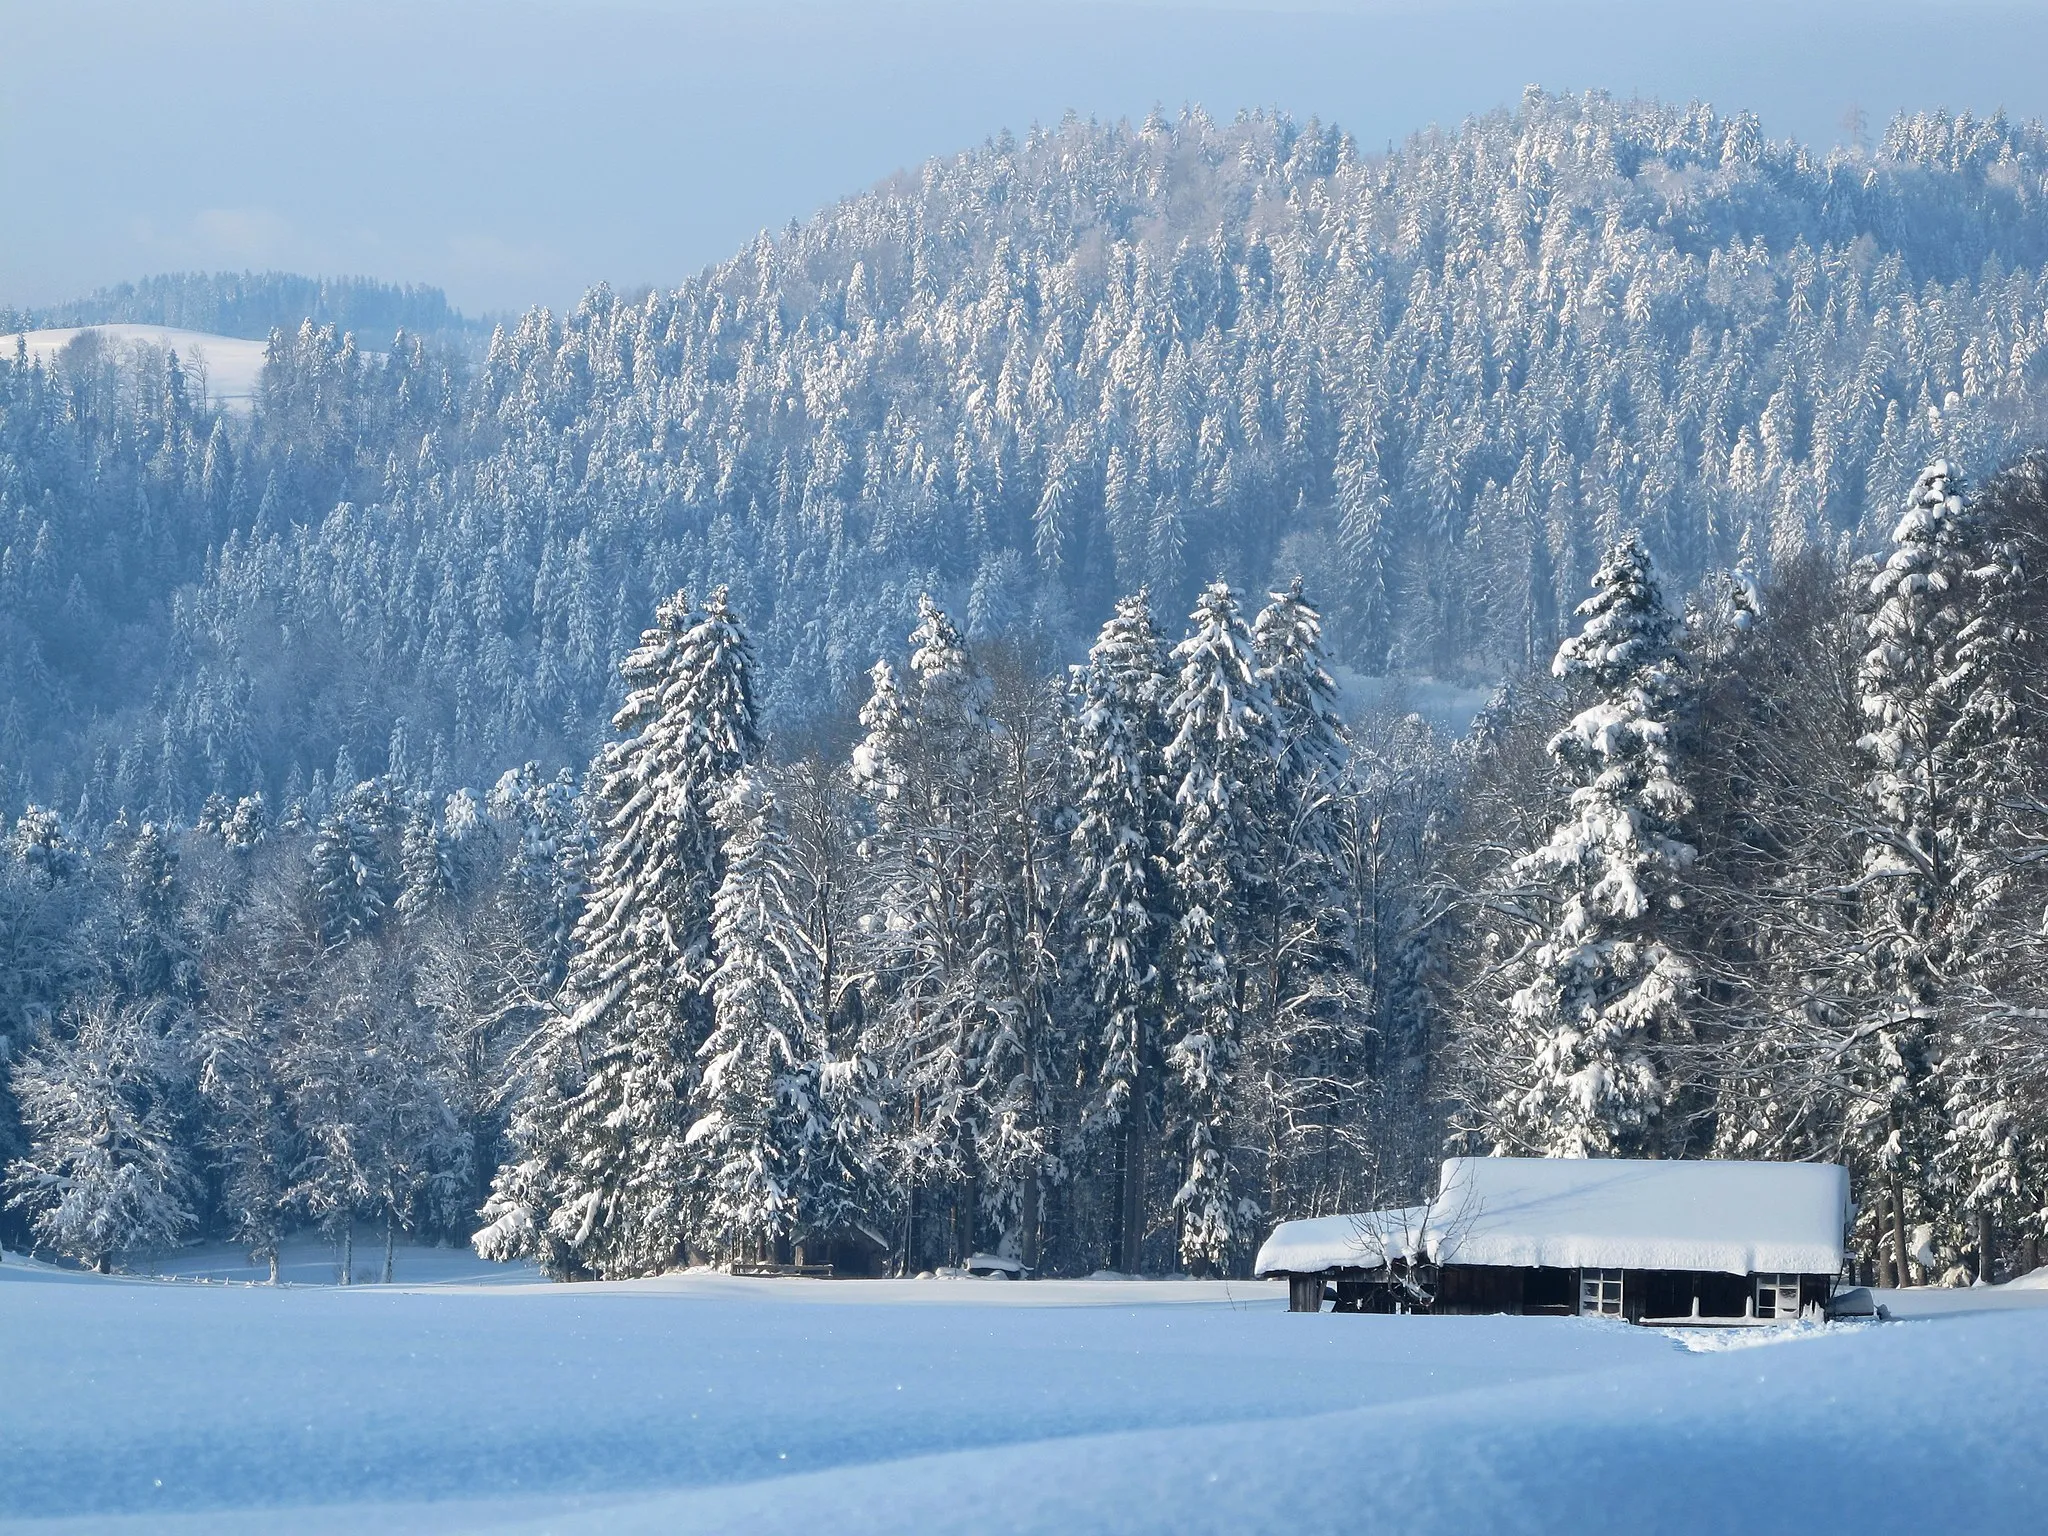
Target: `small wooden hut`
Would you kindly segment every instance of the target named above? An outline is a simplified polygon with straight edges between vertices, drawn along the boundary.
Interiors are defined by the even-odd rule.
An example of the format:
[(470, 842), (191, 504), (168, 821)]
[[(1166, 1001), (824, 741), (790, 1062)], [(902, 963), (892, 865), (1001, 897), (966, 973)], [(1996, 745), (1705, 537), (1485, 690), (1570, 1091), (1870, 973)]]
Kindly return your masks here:
[(1838, 1165), (1770, 1162), (1488, 1158), (1451, 1158), (1443, 1164), (1438, 1196), (1419, 1206), (1282, 1223), (1259, 1252), (1255, 1273), (1289, 1280), (1292, 1310), (1391, 1311), (1612, 1316), (1645, 1323), (1763, 1324), (1823, 1314), (1843, 1268), (1849, 1200), (1847, 1171)]

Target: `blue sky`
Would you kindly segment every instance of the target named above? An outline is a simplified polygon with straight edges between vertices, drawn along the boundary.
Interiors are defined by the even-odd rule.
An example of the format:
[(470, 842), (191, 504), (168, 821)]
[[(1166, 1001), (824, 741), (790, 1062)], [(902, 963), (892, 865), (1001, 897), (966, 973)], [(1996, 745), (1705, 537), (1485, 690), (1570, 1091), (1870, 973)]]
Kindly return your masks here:
[(145, 272), (198, 267), (275, 267), (436, 283), (471, 312), (567, 302), (592, 282), (670, 283), (722, 257), (749, 238), (925, 159), (1072, 110), (1110, 118), (1197, 101), (1218, 118), (1261, 104), (1341, 123), (1367, 148), (1516, 99), (1525, 83), (1700, 98), (1758, 112), (1770, 132), (1833, 143), (1852, 105), (1878, 127), (1898, 108), (1945, 107), (2048, 117), (2048, 0), (1717, 0), (1680, 6), (1643, 0), (1267, 0), (984, 0), (755, 0), (0, 0), (0, 302), (46, 303)]

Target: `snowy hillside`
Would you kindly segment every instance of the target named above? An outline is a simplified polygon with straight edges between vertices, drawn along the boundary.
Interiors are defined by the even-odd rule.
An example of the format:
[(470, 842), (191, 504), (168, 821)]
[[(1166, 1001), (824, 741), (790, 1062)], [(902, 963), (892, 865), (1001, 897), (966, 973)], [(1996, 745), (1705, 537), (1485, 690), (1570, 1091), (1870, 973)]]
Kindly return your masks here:
[(1936, 1321), (1779, 1334), (1771, 1345), (1701, 1354), (1676, 1335), (1577, 1320), (1291, 1316), (1279, 1286), (1187, 1282), (753, 1282), (703, 1274), (624, 1284), (411, 1290), (218, 1287), (63, 1275), (9, 1258), (0, 1267), (0, 1327), (13, 1389), (0, 1395), (0, 1532), (681, 1531), (853, 1531), (1818, 1530), (1902, 1531), (2011, 1526), (2048, 1475), (2048, 1442), (2025, 1432), (2048, 1357), (2048, 1294), (2013, 1290), (1943, 1293), (1960, 1311)]
[(47, 365), (82, 334), (90, 330), (114, 348), (127, 349), (139, 344), (175, 351), (195, 384), (203, 376), (206, 398), (241, 413), (252, 410), (266, 351), (266, 342), (158, 325), (138, 324), (106, 324), (101, 326), (39, 329), (21, 335), (28, 357)]

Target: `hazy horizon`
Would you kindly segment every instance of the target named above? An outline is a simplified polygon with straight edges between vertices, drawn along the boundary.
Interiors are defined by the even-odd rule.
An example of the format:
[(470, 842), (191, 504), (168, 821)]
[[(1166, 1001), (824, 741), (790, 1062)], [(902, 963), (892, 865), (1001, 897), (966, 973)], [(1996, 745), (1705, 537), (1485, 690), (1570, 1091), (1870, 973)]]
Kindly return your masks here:
[(0, 207), (15, 211), (0, 256), (0, 303), (45, 305), (156, 271), (256, 267), (435, 284), (471, 314), (569, 302), (592, 283), (672, 285), (748, 241), (922, 161), (1074, 112), (1107, 120), (1195, 102), (1219, 120), (1260, 105), (1340, 124), (1367, 150), (1516, 101), (1525, 85), (1690, 99), (1757, 113), (1772, 136), (1836, 143), (1854, 107), (1876, 132), (1901, 108), (2048, 115), (2048, 85), (2031, 62), (2048, 53), (2048, 11), (2009, 5), (1741, 1), (1701, 19), (1629, 0), (1541, 6), (1360, 0), (1230, 5), (1174, 0), (767, 5), (746, 10), (685, 0), (436, 0), (271, 7), (235, 0), (158, 7), (104, 0), (47, 8), (0, 0), (16, 66), (0, 104)]

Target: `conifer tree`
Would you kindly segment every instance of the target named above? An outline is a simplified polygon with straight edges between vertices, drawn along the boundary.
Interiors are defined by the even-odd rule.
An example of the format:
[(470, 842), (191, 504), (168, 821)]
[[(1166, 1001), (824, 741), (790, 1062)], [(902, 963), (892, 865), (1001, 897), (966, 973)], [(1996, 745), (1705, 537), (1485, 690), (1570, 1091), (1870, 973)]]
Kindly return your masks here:
[(1078, 898), (1076, 920), (1099, 1030), (1095, 1043), (1095, 1091), (1104, 1128), (1120, 1137), (1118, 1268), (1136, 1274), (1142, 1265), (1150, 1134), (1159, 1116), (1162, 1019), (1172, 915), (1166, 863), (1174, 818), (1163, 759), (1166, 649), (1154, 626), (1145, 590), (1120, 600), (1074, 680), (1072, 736), (1078, 791), (1071, 847)]
[(1265, 897), (1256, 911), (1245, 949), (1255, 975), (1246, 1057), (1255, 1092), (1269, 1188), (1277, 1199), (1298, 1151), (1314, 1156), (1355, 1106), (1351, 1101), (1366, 1072), (1365, 1048), (1371, 1022), (1359, 977), (1343, 958), (1355, 949), (1339, 866), (1344, 837), (1341, 816), (1350, 750), (1322, 640), (1321, 615), (1306, 599), (1298, 577), (1286, 591), (1275, 592), (1252, 626), (1259, 678), (1271, 699), (1275, 750), (1258, 851)]
[(717, 894), (714, 921), (717, 968), (711, 979), (715, 1023), (699, 1054), (705, 1060), (688, 1140), (700, 1160), (707, 1201), (705, 1228), (715, 1250), (730, 1258), (764, 1259), (796, 1229), (817, 1121), (817, 1075), (821, 1062), (817, 960), (794, 905), (787, 851), (776, 817), (774, 796), (758, 775), (742, 773), (713, 814), (726, 839), (725, 873)]
[(908, 1194), (906, 1249), (922, 1244), (920, 1190), (943, 1191), (954, 1218), (944, 1246), (957, 1262), (977, 1245), (991, 1119), (989, 1057), (999, 1009), (1012, 1000), (1006, 977), (991, 965), (988, 878), (989, 688), (953, 619), (926, 595), (910, 638), (914, 692), (899, 690), (893, 669), (874, 669), (875, 692), (861, 716), (868, 731), (855, 750), (854, 777), (873, 807), (879, 833), (870, 842), (870, 953), (880, 995), (865, 1032), (865, 1053), (884, 1070), (898, 1103), (892, 1147), (895, 1172)]
[(418, 795), (409, 809), (401, 838), (398, 893), (394, 906), (400, 918), (414, 924), (453, 898), (453, 888), (448, 869), (447, 849), (428, 796)]
[(389, 804), (382, 785), (373, 780), (350, 787), (321, 819), (310, 852), (310, 874), (319, 902), (323, 937), (331, 946), (380, 932), (392, 900), (391, 875), (381, 838)]
[(1271, 811), (1271, 782), (1278, 745), (1274, 706), (1259, 672), (1256, 648), (1229, 587), (1220, 581), (1205, 587), (1192, 616), (1192, 631), (1170, 653), (1176, 669), (1165, 718), (1164, 766), (1175, 793), (1176, 827), (1170, 854), (1177, 918), (1174, 940), (1175, 986), (1179, 1009), (1168, 1051), (1184, 1144), (1184, 1181), (1175, 1196), (1182, 1261), (1199, 1269), (1224, 1269), (1249, 1241), (1258, 1206), (1244, 1191), (1233, 1153), (1233, 1125), (1241, 1106), (1241, 1023), (1253, 983), (1246, 965), (1256, 915), (1270, 895), (1259, 854), (1262, 819)]
[(702, 1209), (702, 1192), (687, 1141), (697, 1053), (711, 1025), (712, 907), (721, 874), (720, 838), (710, 814), (731, 779), (759, 750), (749, 650), (720, 589), (694, 618), (682, 593), (667, 601), (622, 668), (631, 692), (614, 723), (622, 738), (602, 751), (591, 774), (598, 846), (561, 1016), (533, 1053), (537, 1094), (569, 1093), (557, 1119), (521, 1115), (517, 1156), (499, 1174), (480, 1247), (515, 1252), (546, 1223), (550, 1252), (606, 1276), (659, 1271), (683, 1254)]
[(1691, 800), (1679, 777), (1677, 727), (1687, 702), (1688, 664), (1649, 555), (1632, 535), (1608, 551), (1595, 576), (1595, 592), (1578, 609), (1582, 627), (1559, 647), (1552, 672), (1589, 693), (1590, 701), (1549, 741), (1549, 755), (1572, 782), (1568, 818), (1514, 868), (1527, 908), (1542, 924), (1508, 963), (1507, 1029), (1491, 1068), (1495, 1081), (1480, 1127), (1499, 1151), (1550, 1156), (1628, 1156), (1663, 1148), (1663, 1116), (1675, 1093), (1668, 1053), (1685, 1040), (1692, 973), (1674, 928), (1685, 906), (1683, 878), (1695, 855), (1683, 832)]
[[(1999, 1097), (1962, 1049), (1943, 1083), (1943, 1014), (1953, 991), (1982, 965), (1980, 950), (2005, 882), (1988, 836), (1999, 798), (2016, 777), (2014, 705), (1998, 672), (2005, 634), (1998, 603), (2011, 573), (2000, 551), (1983, 547), (1944, 460), (1921, 471), (1893, 534), (1893, 550), (1870, 584), (1869, 648), (1857, 678), (1869, 731), (1859, 743), (1872, 767), (1864, 790), (1874, 814), (1864, 857), (1864, 1000), (1869, 1028), (1856, 1041), (1862, 1089), (1851, 1127), (1889, 1181), (1894, 1254), (1906, 1254), (1905, 1230), (1913, 1214), (1931, 1215), (1930, 1187), (1941, 1175), (1939, 1147), (1958, 1113), (1963, 1127), (1948, 1159), (1969, 1203), (1990, 1209), (2002, 1179)], [(1945, 1113), (1943, 1087), (1958, 1099)]]

